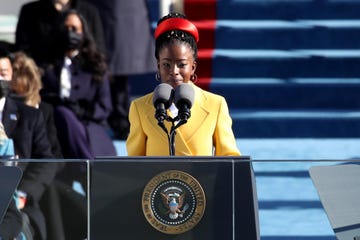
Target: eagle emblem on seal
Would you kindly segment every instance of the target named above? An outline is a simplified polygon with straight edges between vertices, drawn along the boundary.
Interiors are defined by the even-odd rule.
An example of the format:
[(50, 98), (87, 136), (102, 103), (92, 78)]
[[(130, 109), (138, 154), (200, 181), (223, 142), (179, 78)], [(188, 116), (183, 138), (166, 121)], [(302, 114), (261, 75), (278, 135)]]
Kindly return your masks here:
[(142, 207), (144, 216), (150, 225), (159, 231), (168, 234), (179, 234), (190, 230), (196, 226), (203, 216), (205, 210), (206, 202), (205, 194), (199, 182), (192, 176), (188, 173), (176, 170), (167, 170), (156, 175), (148, 182), (143, 191), (142, 198)]
[(164, 206), (167, 210), (166, 214), (168, 214), (169, 218), (172, 219), (182, 218), (184, 213), (185, 213), (189, 206), (188, 203), (184, 205), (185, 193), (182, 193), (182, 190), (178, 188), (174, 187), (171, 188), (175, 191), (171, 191), (167, 193), (163, 192), (161, 193), (162, 199)]

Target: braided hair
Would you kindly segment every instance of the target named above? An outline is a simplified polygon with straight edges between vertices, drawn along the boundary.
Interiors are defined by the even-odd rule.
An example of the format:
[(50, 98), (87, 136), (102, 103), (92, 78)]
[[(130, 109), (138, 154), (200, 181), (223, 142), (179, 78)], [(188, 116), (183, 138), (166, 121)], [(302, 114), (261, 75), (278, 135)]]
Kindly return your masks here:
[[(193, 51), (193, 55), (195, 62), (197, 58), (197, 44), (194, 38), (194, 36), (184, 31), (175, 29), (165, 32), (156, 38), (155, 45), (155, 56), (158, 61), (159, 59), (159, 51), (164, 47), (175, 42), (178, 42), (188, 44)], [(171, 18), (179, 18), (186, 19), (188, 18), (184, 15), (180, 13), (174, 12), (172, 12), (167, 15), (163, 17), (157, 22), (157, 26), (158, 26), (164, 21)]]

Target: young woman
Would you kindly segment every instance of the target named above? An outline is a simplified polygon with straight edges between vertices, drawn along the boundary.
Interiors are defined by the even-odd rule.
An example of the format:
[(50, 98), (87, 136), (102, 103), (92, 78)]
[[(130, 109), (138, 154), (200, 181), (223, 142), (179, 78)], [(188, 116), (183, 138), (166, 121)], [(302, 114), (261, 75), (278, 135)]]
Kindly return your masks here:
[(42, 78), (43, 86), (41, 93), (43, 101), (49, 102), (54, 106), (55, 122), (58, 132), (60, 144), (65, 158), (73, 158), (92, 159), (98, 156), (115, 156), (116, 152), (111, 139), (107, 134), (105, 126), (108, 117), (112, 109), (111, 99), (105, 59), (98, 49), (88, 29), (84, 18), (75, 10), (71, 10), (64, 13), (60, 26), (58, 40), (58, 48), (62, 51), (58, 61), (53, 65), (49, 65), (46, 69)]
[[(197, 78), (195, 73), (197, 65), (197, 43), (199, 39), (198, 31), (195, 25), (188, 20), (184, 15), (177, 13), (171, 13), (159, 20), (155, 34), (156, 43), (155, 56), (157, 60), (158, 71), (156, 78), (172, 87), (175, 92), (178, 87), (184, 84), (194, 90), (194, 97), (191, 109), (191, 114), (186, 123), (177, 128), (174, 140), (175, 146), (173, 155), (184, 156), (222, 156), (231, 155), (235, 156), (240, 155), (240, 151), (238, 150), (232, 129), (232, 120), (230, 116), (227, 104), (224, 98), (220, 96), (203, 90), (194, 84)], [(128, 156), (165, 156), (170, 154), (169, 145), (169, 138), (165, 132), (158, 124), (158, 120), (154, 117), (155, 109), (153, 103), (154, 92), (135, 100), (131, 103), (129, 115), (130, 127), (130, 132), (126, 143)], [(175, 119), (179, 111), (175, 105), (172, 104), (167, 110), (167, 115)], [(164, 121), (165, 128), (169, 130), (173, 123), (170, 121)]]

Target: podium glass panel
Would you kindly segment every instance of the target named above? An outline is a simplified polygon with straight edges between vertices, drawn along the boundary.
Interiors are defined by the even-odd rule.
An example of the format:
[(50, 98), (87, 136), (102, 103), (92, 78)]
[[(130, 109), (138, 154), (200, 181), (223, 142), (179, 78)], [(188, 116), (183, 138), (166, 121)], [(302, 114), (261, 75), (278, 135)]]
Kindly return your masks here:
[(16, 167), (12, 166), (2, 166), (2, 163), (0, 163), (0, 223), (2, 222), (3, 218), (4, 215), (9, 205), (10, 201), (13, 196), (17, 186), (20, 180), (22, 173), (20, 169)]
[[(88, 236), (88, 215), (89, 209), (87, 192), (88, 188), (89, 161), (85, 160), (51, 159), (12, 159), (8, 161), (1, 161), (1, 164), (16, 166), (16, 169), (21, 169), (22, 175), (19, 179), (19, 183), (18, 188), (26, 192), (28, 198), (26, 203), (24, 212), (28, 213), (29, 218), (37, 220), (37, 226), (43, 228), (46, 232), (46, 239), (58, 240), (61, 239), (86, 239)], [(9, 184), (11, 179), (7, 178), (3, 184)], [(34, 201), (34, 198), (39, 198), (39, 201)], [(2, 187), (0, 190), (2, 194), (4, 190)]]
[[(248, 157), (216, 157), (212, 158), (200, 157), (174, 157), (170, 158), (158, 157), (135, 157), (133, 158), (103, 159), (92, 162), (90, 191), (91, 195), (90, 224), (90, 239), (111, 239), (115, 238), (131, 240), (140, 239), (154, 240), (171, 239), (191, 240), (200, 239), (239, 239), (241, 235), (245, 239), (258, 239), (256, 190), (253, 183), (251, 164)], [(180, 204), (172, 213), (173, 204)], [(203, 197), (200, 188), (204, 191)]]
[(321, 200), (323, 206), (326, 211), (329, 220), (338, 240), (356, 239), (360, 238), (360, 209), (359, 205), (360, 199), (360, 163), (350, 163), (324, 166), (315, 166), (310, 168), (309, 172)]
[[(358, 179), (350, 180), (354, 176), (340, 171), (344, 166), (352, 166), (360, 164), (359, 159), (350, 159), (348, 160), (253, 160), (252, 162), (255, 174), (259, 207), (260, 231), (261, 239), (268, 240), (276, 240), (280, 239), (293, 240), (305, 239), (324, 240), (330, 240), (355, 239), (360, 233), (360, 205), (353, 206), (339, 200), (344, 199), (345, 196), (360, 196), (360, 186), (354, 186), (358, 181)], [(345, 217), (347, 222), (351, 221), (351, 225), (342, 225), (342, 229), (337, 229), (338, 225), (334, 225), (331, 221), (335, 210), (341, 217)], [(314, 171), (320, 169), (337, 169), (327, 178), (322, 176), (322, 179), (314, 175)], [(342, 187), (340, 191), (342, 195), (333, 196), (337, 194), (335, 190), (340, 184)], [(347, 198), (347, 202), (354, 202), (354, 199)], [(337, 217), (336, 222), (344, 220)], [(343, 238), (342, 234), (346, 232), (347, 236)], [(328, 206), (330, 201), (333, 206)]]

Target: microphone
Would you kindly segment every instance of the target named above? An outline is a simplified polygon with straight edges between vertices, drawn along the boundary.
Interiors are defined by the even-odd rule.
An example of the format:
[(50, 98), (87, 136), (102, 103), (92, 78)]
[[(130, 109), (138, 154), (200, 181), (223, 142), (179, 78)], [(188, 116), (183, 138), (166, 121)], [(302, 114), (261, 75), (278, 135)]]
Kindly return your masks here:
[(172, 102), (173, 97), (173, 93), (174, 91), (171, 85), (165, 83), (161, 83), (155, 88), (153, 98), (153, 104), (156, 110), (155, 113), (155, 117), (159, 122), (163, 122), (167, 117), (166, 108), (167, 110), (170, 106)]
[(178, 116), (180, 120), (182, 120), (187, 121), (190, 117), (191, 116), (190, 111), (191, 108), (194, 100), (194, 91), (193, 87), (189, 84), (184, 83), (176, 87), (174, 95), (174, 99), (175, 105), (178, 109)]

